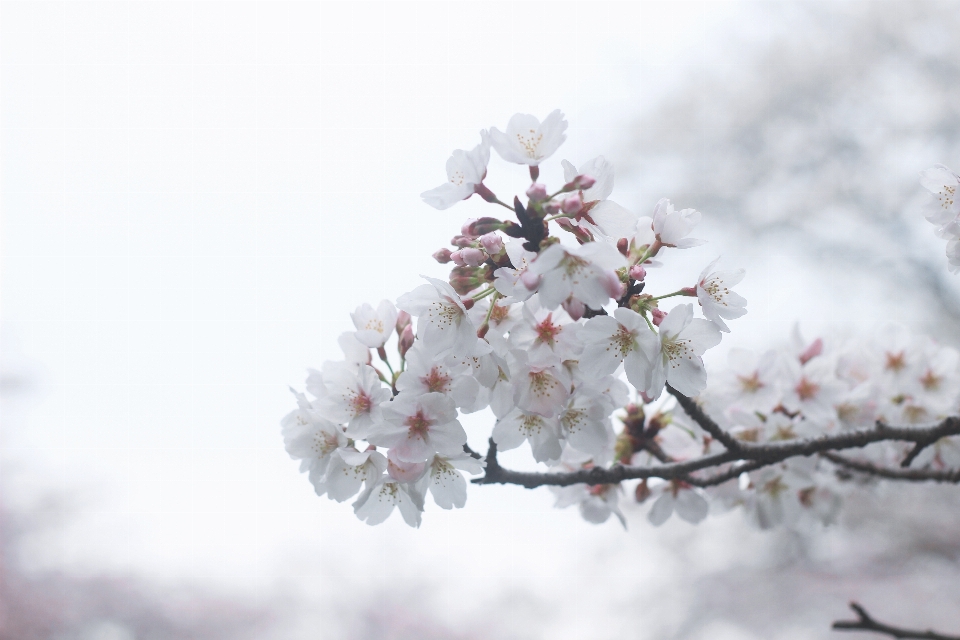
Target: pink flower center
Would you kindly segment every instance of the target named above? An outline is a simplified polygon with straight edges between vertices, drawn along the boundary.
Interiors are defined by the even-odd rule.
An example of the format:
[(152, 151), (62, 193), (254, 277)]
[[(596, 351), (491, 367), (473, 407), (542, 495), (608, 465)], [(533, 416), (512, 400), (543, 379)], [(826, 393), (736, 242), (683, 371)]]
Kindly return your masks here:
[(817, 395), (820, 389), (819, 385), (803, 377), (795, 388), (795, 390), (801, 401), (804, 401), (812, 399)]
[(418, 410), (416, 414), (407, 418), (403, 424), (408, 427), (408, 432), (411, 437), (418, 437), (425, 439), (431, 425), (431, 421), (424, 416), (422, 410)]
[(443, 373), (438, 367), (434, 367), (427, 376), (423, 376), (422, 380), (429, 392), (434, 392), (445, 393), (448, 389), (451, 378), (450, 376)]
[(893, 354), (886, 352), (886, 361), (885, 368), (891, 371), (898, 372), (905, 368), (906, 364), (904, 352), (903, 351)]
[(920, 378), (920, 382), (927, 391), (934, 391), (939, 390), (942, 378), (938, 376), (928, 369), (924, 376)]
[(759, 379), (759, 372), (755, 371), (751, 376), (738, 376), (738, 379), (744, 392), (749, 393), (755, 393), (765, 386)]
[(350, 406), (354, 416), (359, 416), (370, 412), (372, 405), (372, 400), (367, 394), (362, 391), (358, 391), (350, 400)]
[(535, 328), (538, 342), (548, 344), (551, 348), (554, 347), (555, 341), (562, 329), (562, 327), (552, 324), (552, 312), (539, 324)]

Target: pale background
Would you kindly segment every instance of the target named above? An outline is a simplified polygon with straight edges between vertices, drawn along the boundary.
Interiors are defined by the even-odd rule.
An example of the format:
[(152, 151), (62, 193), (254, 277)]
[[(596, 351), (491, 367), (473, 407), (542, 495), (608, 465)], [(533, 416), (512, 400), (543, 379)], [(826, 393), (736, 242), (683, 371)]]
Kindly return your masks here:
[[(674, 520), (657, 530), (646, 523), (643, 508), (626, 504), (631, 529), (584, 523), (574, 511), (555, 511), (547, 489), (472, 487), (465, 510), (428, 509), (421, 530), (411, 530), (396, 516), (375, 529), (360, 523), (349, 507), (318, 498), (283, 450), (278, 420), (294, 406), (287, 386), (302, 388), (306, 368), (338, 356), (336, 341), (357, 304), (395, 298), (418, 284), (418, 274), (444, 275), (428, 255), (446, 243), (466, 217), (488, 212), (478, 198), (441, 213), (421, 203), (417, 194), (441, 183), (450, 151), (476, 145), (480, 128), (504, 127), (512, 113), (566, 112), (569, 139), (543, 171), (556, 184), (562, 157), (579, 164), (602, 152), (619, 168), (615, 200), (646, 215), (661, 196), (703, 210), (706, 245), (678, 257), (672, 284), (686, 284), (714, 257), (749, 270), (741, 290), (751, 309), (708, 362), (719, 367), (729, 345), (767, 346), (786, 339), (797, 319), (806, 333), (865, 331), (885, 319), (901, 320), (953, 344), (960, 342), (957, 280), (946, 275), (943, 245), (919, 214), (917, 172), (937, 162), (960, 167), (958, 3), (592, 3), (4, 3), (0, 4), (0, 159), (2, 163), (2, 468), (3, 544), (0, 637), (123, 640), (134, 638), (820, 638), (854, 597), (892, 621), (960, 631), (956, 489), (892, 491), (854, 505), (842, 527), (802, 534), (753, 532), (733, 513), (694, 527)], [(524, 171), (493, 159), (488, 183), (501, 197), (522, 190)], [(471, 442), (479, 448), (490, 423), (470, 421)]]

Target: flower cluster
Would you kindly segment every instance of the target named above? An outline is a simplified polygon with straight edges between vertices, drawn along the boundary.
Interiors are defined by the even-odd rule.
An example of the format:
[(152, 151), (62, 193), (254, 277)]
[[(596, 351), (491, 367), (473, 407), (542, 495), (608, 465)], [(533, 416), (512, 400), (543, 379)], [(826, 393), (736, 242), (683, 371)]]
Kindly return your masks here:
[[(853, 465), (890, 467), (909, 462), (933, 471), (960, 467), (960, 422), (947, 420), (945, 429), (930, 425), (960, 413), (960, 354), (893, 325), (867, 340), (805, 342), (797, 333), (790, 347), (761, 354), (732, 349), (728, 368), (708, 385), (702, 355), (730, 331), (728, 322), (746, 314), (746, 300), (731, 289), (745, 277), (742, 269), (717, 271), (715, 259), (686, 287), (657, 295), (649, 291), (669, 252), (704, 244), (691, 236), (702, 215), (660, 199), (649, 216), (641, 216), (610, 200), (614, 186), (614, 167), (601, 156), (576, 165), (563, 159), (564, 184), (551, 188), (539, 181), (541, 163), (555, 155), (565, 138), (566, 120), (557, 110), (541, 122), (531, 115), (515, 114), (504, 130), (480, 131), (480, 143), (470, 151), (456, 150), (447, 162), (447, 182), (421, 195), (426, 203), (443, 210), (475, 195), (509, 215), (465, 220), (449, 246), (434, 252), (436, 262), (453, 265), (446, 279), (424, 277), (424, 283), (396, 300), (361, 306), (351, 315), (356, 330), (339, 337), (344, 357), (308, 374), (305, 394), (294, 392), (298, 407), (281, 422), (285, 445), (319, 494), (341, 502), (352, 498), (356, 515), (369, 524), (383, 522), (396, 507), (407, 524), (419, 527), (428, 492), (441, 509), (465, 506), (467, 482), (462, 472), (484, 475), (474, 481), (554, 486), (558, 507), (577, 505), (586, 521), (625, 520), (618, 499), (627, 491), (622, 478), (641, 478), (630, 490), (638, 502), (651, 504), (647, 518), (657, 526), (675, 514), (694, 524), (713, 511), (741, 507), (760, 528), (834, 519), (846, 489), (851, 459), (812, 455), (807, 444), (869, 435)], [(937, 196), (927, 219), (938, 225), (953, 271), (960, 271), (960, 207), (954, 199), (960, 178), (942, 166), (923, 173), (921, 182)], [(491, 147), (507, 162), (527, 166), (531, 181), (523, 196), (503, 201), (485, 183)], [(486, 459), (470, 448), (459, 415), (488, 410), (494, 418)], [(499, 467), (496, 452), (528, 446), (534, 463), (546, 466), (547, 473), (511, 472)], [(879, 433), (876, 423), (908, 428), (899, 442)], [(681, 407), (668, 411), (664, 390), (675, 396)], [(791, 451), (763, 461), (757, 451)], [(693, 299), (664, 308), (671, 297)]]
[(925, 216), (928, 221), (937, 226), (936, 235), (947, 240), (946, 253), (950, 271), (954, 273), (960, 273), (960, 201), (957, 197), (958, 187), (960, 187), (960, 176), (943, 165), (937, 165), (920, 173), (920, 182), (932, 195), (929, 199)]
[[(757, 444), (781, 442), (869, 428), (878, 422), (889, 425), (928, 425), (960, 412), (960, 353), (928, 338), (912, 335), (900, 325), (886, 325), (870, 339), (838, 341), (830, 347), (821, 339), (806, 343), (796, 331), (791, 346), (759, 354), (736, 347), (730, 351), (727, 370), (718, 373), (701, 396), (701, 406), (721, 427), (740, 442)], [(848, 484), (841, 481), (833, 464), (813, 457), (796, 457), (746, 473), (721, 485), (700, 489), (682, 481), (641, 483), (636, 492), (639, 500), (657, 497), (647, 517), (655, 524), (663, 523), (674, 510), (683, 519), (696, 523), (707, 514), (708, 506), (720, 511), (741, 505), (750, 521), (762, 528), (799, 525), (803, 519), (829, 522), (834, 518)], [(680, 410), (655, 416), (639, 428), (625, 431), (644, 431), (655, 446), (643, 447), (633, 458), (658, 457), (671, 460), (691, 459), (712, 451), (716, 442)], [(945, 436), (923, 450), (914, 464), (937, 469), (956, 468), (960, 463), (960, 440)], [(904, 444), (887, 441), (864, 448), (859, 455), (866, 461), (896, 467), (909, 451)]]
[[(361, 306), (352, 316), (356, 331), (340, 336), (344, 358), (308, 375), (305, 395), (296, 393), (298, 406), (282, 424), (287, 451), (300, 461), (317, 493), (341, 502), (353, 496), (356, 515), (372, 525), (385, 520), (396, 506), (407, 523), (418, 527), (428, 491), (440, 508), (463, 507), (467, 484), (461, 472), (480, 473), (484, 465), (468, 446), (458, 415), (490, 408), (496, 420), (490, 436), (501, 451), (528, 444), (534, 461), (547, 465), (609, 465), (615, 460), (616, 439), (611, 414), (631, 402), (651, 402), (669, 385), (694, 396), (707, 386), (702, 353), (720, 342), (727, 320), (744, 315), (746, 301), (730, 289), (743, 277), (743, 271), (714, 271), (714, 260), (689, 287), (656, 296), (646, 291), (666, 249), (683, 249), (703, 244), (690, 236), (701, 215), (693, 209), (677, 210), (666, 198), (657, 203), (651, 217), (641, 217), (609, 199), (614, 189), (614, 166), (601, 156), (576, 165), (563, 160), (564, 184), (552, 190), (539, 181), (539, 165), (553, 155), (564, 141), (567, 122), (558, 110), (542, 121), (521, 113), (511, 118), (505, 130), (481, 131), (479, 144), (470, 151), (456, 150), (447, 162), (447, 182), (421, 195), (426, 203), (443, 210), (476, 194), (493, 205), (506, 208), (511, 216), (468, 219), (448, 247), (434, 253), (436, 261), (453, 266), (447, 280), (424, 277), (425, 283), (392, 302)], [(505, 203), (484, 184), (491, 147), (506, 161), (527, 166), (532, 181), (524, 196)], [(579, 487), (584, 498), (564, 497), (579, 504), (589, 519), (600, 522), (616, 512), (617, 487)], [(662, 310), (665, 300), (677, 296), (696, 300)]]

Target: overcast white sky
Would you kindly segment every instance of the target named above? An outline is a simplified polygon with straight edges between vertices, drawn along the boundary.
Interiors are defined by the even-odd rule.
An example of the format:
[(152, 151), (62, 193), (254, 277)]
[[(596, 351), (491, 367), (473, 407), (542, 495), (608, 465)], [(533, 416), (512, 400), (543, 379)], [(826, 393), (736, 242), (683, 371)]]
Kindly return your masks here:
[[(737, 58), (715, 34), (739, 27), (749, 5), (734, 2), (534, 3), (5, 3), (0, 10), (3, 375), (28, 380), (27, 391), (5, 400), (2, 432), (3, 498), (29, 508), (45, 491), (72, 496), (63, 524), (27, 547), (36, 565), (75, 571), (130, 570), (170, 580), (204, 581), (263, 598), (280, 590), (324, 599), (328, 608), (381, 590), (394, 594), (422, 588), (440, 617), (484, 623), (481, 605), (496, 606), (508, 618), (501, 628), (536, 628), (536, 637), (592, 638), (602, 615), (605, 631), (636, 629), (639, 614), (622, 612), (640, 593), (661, 608), (642, 625), (651, 638), (683, 616), (682, 565), (666, 548), (709, 557), (682, 522), (655, 531), (636, 517), (631, 532), (585, 524), (574, 511), (554, 511), (548, 491), (487, 487), (471, 489), (466, 509), (452, 513), (429, 508), (420, 531), (409, 530), (397, 517), (375, 529), (358, 522), (349, 507), (318, 498), (283, 450), (278, 420), (294, 406), (287, 385), (302, 386), (306, 368), (338, 356), (336, 336), (352, 328), (348, 313), (361, 303), (392, 299), (418, 285), (419, 275), (446, 273), (428, 257), (486, 206), (476, 198), (443, 213), (420, 203), (419, 193), (440, 183), (450, 151), (476, 145), (480, 128), (503, 127), (515, 111), (544, 115), (560, 107), (570, 123), (567, 142), (543, 173), (556, 183), (561, 157), (580, 163), (602, 153), (617, 161), (630, 153), (623, 136), (681, 78), (710, 73)], [(773, 293), (777, 264), (744, 282), (752, 306), (747, 340), (782, 334), (794, 316)], [(524, 172), (493, 159), (488, 183), (499, 195), (522, 189)], [(645, 193), (625, 180), (614, 194), (618, 202), (645, 214), (664, 193)], [(685, 261), (690, 276), (721, 252), (730, 267), (745, 253), (713, 243)], [(471, 435), (478, 447), (489, 424), (472, 418)]]

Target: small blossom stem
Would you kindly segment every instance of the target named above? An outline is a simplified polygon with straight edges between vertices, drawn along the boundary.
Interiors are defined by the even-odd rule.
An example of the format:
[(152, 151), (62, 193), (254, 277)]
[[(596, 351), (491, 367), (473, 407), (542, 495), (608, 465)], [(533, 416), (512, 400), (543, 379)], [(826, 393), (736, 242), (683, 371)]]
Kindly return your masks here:
[(888, 635), (894, 638), (907, 639), (907, 638), (925, 640), (960, 640), (960, 636), (943, 634), (930, 630), (915, 630), (892, 626), (875, 620), (862, 606), (855, 602), (851, 602), (850, 607), (856, 614), (858, 619), (851, 621), (835, 621), (832, 626), (833, 630), (846, 631), (860, 631), (871, 632)]
[(491, 201), (492, 203), (497, 204), (505, 208), (506, 208), (512, 212), (514, 212), (514, 208), (511, 206), (505, 203), (497, 198), (497, 199)]
[(647, 249), (635, 263), (641, 265), (645, 263), (649, 258), (656, 256), (662, 246), (663, 246), (658, 239), (647, 248)]
[(497, 292), (494, 287), (489, 287), (476, 294), (470, 297), (474, 300), (479, 300), (489, 296)]
[(571, 214), (561, 213), (550, 217), (544, 218), (544, 222), (548, 222), (556, 220), (562, 218), (569, 218), (573, 217)]
[(679, 290), (674, 292), (658, 296), (652, 298), (654, 301), (676, 296), (682, 296), (689, 295), (683, 290)]

